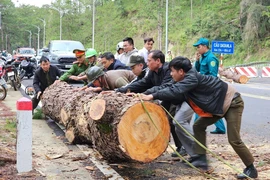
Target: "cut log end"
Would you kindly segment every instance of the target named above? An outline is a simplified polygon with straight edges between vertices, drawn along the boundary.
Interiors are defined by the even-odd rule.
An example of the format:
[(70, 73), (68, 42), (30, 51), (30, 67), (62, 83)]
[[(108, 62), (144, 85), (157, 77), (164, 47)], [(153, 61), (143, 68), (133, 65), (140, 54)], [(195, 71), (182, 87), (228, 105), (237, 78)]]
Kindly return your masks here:
[(118, 126), (118, 133), (119, 141), (121, 145), (121, 150), (133, 159), (138, 161), (145, 162), (149, 162), (155, 159), (161, 155), (166, 149), (168, 145), (170, 132), (170, 128), (169, 123), (167, 117), (165, 113), (161, 107), (153, 103), (145, 102), (144, 104), (152, 119), (150, 119), (147, 113), (144, 109), (141, 103), (135, 105), (128, 109), (122, 117), (120, 122)]
[(246, 84), (248, 82), (249, 78), (247, 76), (243, 75), (242, 74), (239, 78), (239, 83), (242, 84)]
[(65, 132), (65, 136), (70, 143), (74, 143), (75, 139), (74, 130), (74, 128), (70, 128)]
[(65, 127), (67, 125), (70, 117), (69, 113), (68, 113), (62, 108), (60, 112), (61, 121)]
[(94, 120), (100, 120), (104, 114), (106, 106), (106, 101), (102, 99), (96, 99), (98, 100), (94, 100), (91, 104), (89, 112), (89, 116)]

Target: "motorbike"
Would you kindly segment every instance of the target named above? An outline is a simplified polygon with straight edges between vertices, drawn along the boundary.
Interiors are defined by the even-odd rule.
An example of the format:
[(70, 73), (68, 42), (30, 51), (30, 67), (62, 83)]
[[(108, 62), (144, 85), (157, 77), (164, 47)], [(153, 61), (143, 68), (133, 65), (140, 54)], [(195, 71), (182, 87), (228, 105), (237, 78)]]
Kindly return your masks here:
[(10, 60), (6, 60), (5, 64), (4, 62), (3, 70), (4, 68), (3, 72), (3, 76), (6, 82), (8, 82), (14, 89), (16, 92), (21, 86), (21, 82), (19, 77), (18, 72), (14, 64), (12, 63), (16, 60), (12, 59), (8, 59)]
[(7, 92), (7, 85), (5, 79), (3, 77), (3, 73), (4, 71), (3, 66), (4, 68), (5, 59), (1, 58), (0, 61), (0, 100), (4, 100), (6, 98)]
[(20, 63), (19, 68), (19, 73), (20, 71), (19, 75), (21, 80), (25, 77), (27, 77), (29, 79), (33, 76), (35, 72), (37, 67), (36, 62), (36, 60), (32, 58), (28, 58), (26, 59), (25, 59)]

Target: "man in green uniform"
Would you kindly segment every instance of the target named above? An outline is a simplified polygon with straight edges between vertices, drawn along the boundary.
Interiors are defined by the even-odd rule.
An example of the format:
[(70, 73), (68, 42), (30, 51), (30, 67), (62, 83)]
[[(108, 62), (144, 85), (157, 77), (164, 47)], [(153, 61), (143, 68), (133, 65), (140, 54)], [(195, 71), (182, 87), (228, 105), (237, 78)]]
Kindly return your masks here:
[[(205, 38), (200, 38), (197, 43), (196, 42), (193, 46), (197, 48), (197, 55), (195, 65), (196, 70), (201, 74), (214, 76), (217, 77), (218, 73), (219, 61), (211, 51), (210, 52), (209, 45), (209, 40)], [(222, 119), (220, 119), (215, 123), (216, 129), (216, 130), (210, 132), (210, 133), (215, 134), (225, 134), (226, 131), (224, 123)], [(198, 115), (196, 113), (195, 119), (198, 119)]]
[(86, 70), (89, 66), (89, 61), (85, 59), (85, 50), (76, 49), (72, 52), (75, 53), (77, 60), (77, 62), (73, 64), (70, 70), (69, 70), (60, 77), (59, 80), (64, 81), (74, 80), (77, 81), (82, 80), (78, 75)]

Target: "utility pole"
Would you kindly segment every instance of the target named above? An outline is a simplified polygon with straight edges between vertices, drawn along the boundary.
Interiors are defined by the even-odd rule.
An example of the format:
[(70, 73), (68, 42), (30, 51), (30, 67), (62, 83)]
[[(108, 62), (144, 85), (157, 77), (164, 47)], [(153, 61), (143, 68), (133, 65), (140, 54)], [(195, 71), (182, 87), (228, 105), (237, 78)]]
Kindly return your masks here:
[(60, 36), (59, 37), (61, 41), (62, 39), (62, 23), (63, 11), (61, 11), (61, 10), (54, 7), (50, 7), (53, 9), (59, 12), (60, 18)]
[(92, 24), (92, 48), (94, 48), (95, 42), (95, 0), (93, 0), (93, 6), (92, 11), (93, 13), (92, 17), (93, 15)]
[(46, 23), (45, 19), (39, 18), (37, 18), (43, 22), (43, 29), (44, 27), (43, 32), (43, 47), (45, 47), (45, 44), (46, 40), (45, 42), (46, 34)]
[(31, 49), (31, 42), (32, 32), (29, 30), (24, 30), (28, 32), (29, 32), (29, 46)]
[(39, 50), (40, 48), (39, 41), (40, 27), (35, 25), (31, 25), (34, 26), (38, 29), (37, 37), (38, 36), (37, 50), (37, 55), (39, 55)]
[(5, 48), (7, 52), (8, 50), (8, 46), (7, 48), (8, 44), (8, 34), (6, 34), (6, 48)]
[(166, 33), (165, 48), (165, 53), (167, 53), (168, 49), (168, 0), (166, 0)]

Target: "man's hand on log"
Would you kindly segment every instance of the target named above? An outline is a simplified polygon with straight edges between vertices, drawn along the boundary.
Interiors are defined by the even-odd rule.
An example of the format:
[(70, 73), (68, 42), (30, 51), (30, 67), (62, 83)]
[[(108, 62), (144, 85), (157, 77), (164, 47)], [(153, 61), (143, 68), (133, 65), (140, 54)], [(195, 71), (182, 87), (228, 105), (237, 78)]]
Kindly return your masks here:
[(62, 80), (54, 80), (56, 81), (52, 84), (56, 84), (60, 82)]
[(112, 90), (109, 91), (103, 91), (99, 94), (110, 94), (116, 92)]
[(139, 99), (141, 99), (147, 101), (153, 100), (153, 95), (149, 94), (151, 95), (140, 94), (137, 94)]
[(75, 76), (70, 76), (69, 79), (76, 80), (76, 81), (79, 80), (79, 77)]
[(40, 95), (41, 97), (41, 92), (40, 90), (37, 94), (37, 99), (41, 98)]
[(129, 92), (125, 94), (128, 96), (136, 96), (136, 93), (133, 93)]

